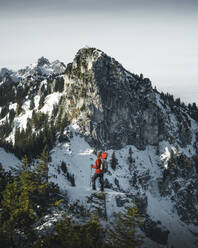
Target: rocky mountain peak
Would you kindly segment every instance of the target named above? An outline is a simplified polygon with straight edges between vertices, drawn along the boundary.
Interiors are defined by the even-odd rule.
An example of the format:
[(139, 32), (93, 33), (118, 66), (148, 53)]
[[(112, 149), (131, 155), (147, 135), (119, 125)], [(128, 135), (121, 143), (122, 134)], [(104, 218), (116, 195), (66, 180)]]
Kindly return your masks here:
[(169, 139), (177, 136), (179, 143), (184, 147), (191, 142), (192, 136), (189, 128), (190, 122), (186, 114), (178, 108), (173, 111), (177, 111), (176, 119), (170, 114), (172, 107), (162, 99), (160, 93), (153, 89), (149, 78), (144, 78), (143, 74), (137, 75), (129, 72), (117, 61), (98, 49), (92, 48), (83, 48), (78, 51), (72, 63), (67, 66), (65, 78), (66, 103), (66, 110), (70, 121), (77, 119), (83, 133), (96, 145), (104, 147), (119, 148), (128, 145), (134, 145), (141, 149), (148, 145), (157, 145), (160, 141)]
[(104, 55), (104, 52), (99, 49), (92, 47), (84, 47), (80, 49), (79, 49), (76, 54), (75, 59), (78, 57), (80, 57), (86, 59), (88, 57), (93, 57), (97, 58), (98, 57), (102, 54)]
[(41, 66), (48, 65), (49, 67), (50, 63), (49, 60), (46, 58), (42, 56), (42, 57), (38, 59), (37, 64), (37, 66)]
[[(92, 137), (95, 142), (99, 145), (112, 147), (121, 146), (128, 144), (133, 144), (140, 147), (148, 143), (153, 144), (157, 143), (160, 136), (156, 121), (160, 118), (156, 118), (157, 106), (154, 108), (153, 104), (156, 98), (149, 79), (143, 77), (143, 75), (138, 76), (129, 72), (118, 62), (103, 52), (94, 48), (84, 48), (79, 50), (72, 64), (68, 65), (65, 77), (65, 88), (68, 95), (72, 95), (72, 99), (68, 99), (67, 105), (70, 119), (79, 118), (83, 131), (88, 137)], [(144, 125), (147, 130), (143, 131)]]
[(72, 65), (72, 69), (73, 69), (82, 73), (83, 73), (88, 70), (88, 71), (92, 69), (94, 63), (98, 60), (101, 55), (104, 56), (104, 53), (101, 51), (95, 48), (81, 48), (77, 53), (73, 61)]
[(8, 75), (12, 73), (12, 71), (7, 68), (4, 67), (0, 69), (0, 77), (2, 78), (7, 74)]

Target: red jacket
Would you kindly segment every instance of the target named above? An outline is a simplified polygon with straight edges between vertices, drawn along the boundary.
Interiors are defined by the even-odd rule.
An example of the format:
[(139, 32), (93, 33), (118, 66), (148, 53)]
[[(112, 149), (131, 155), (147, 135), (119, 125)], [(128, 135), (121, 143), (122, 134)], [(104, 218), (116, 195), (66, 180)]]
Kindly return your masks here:
[(100, 156), (98, 156), (96, 160), (95, 165), (92, 165), (92, 168), (96, 169), (95, 173), (99, 174), (104, 173), (100, 170), (101, 160)]

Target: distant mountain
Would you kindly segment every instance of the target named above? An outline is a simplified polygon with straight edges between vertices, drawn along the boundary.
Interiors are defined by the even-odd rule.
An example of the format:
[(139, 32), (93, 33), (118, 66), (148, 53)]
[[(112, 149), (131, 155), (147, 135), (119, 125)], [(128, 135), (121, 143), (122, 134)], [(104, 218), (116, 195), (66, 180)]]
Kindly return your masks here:
[[(143, 247), (154, 247), (159, 244), (163, 247), (172, 246), (176, 248), (197, 247), (198, 243), (198, 110), (196, 104), (186, 106), (180, 99), (174, 99), (173, 95), (161, 93), (154, 89), (149, 78), (129, 72), (118, 62), (103, 52), (95, 48), (82, 48), (77, 53), (72, 63), (66, 66), (61, 62), (57, 60), (51, 63), (46, 58), (42, 57), (35, 64), (14, 72), (5, 68), (0, 70), (0, 147), (0, 162), (7, 171), (12, 165), (16, 168), (26, 154), (34, 165), (35, 160), (45, 147), (50, 151), (49, 175), (51, 181), (57, 184), (61, 190), (62, 194), (66, 193), (71, 205), (74, 209), (82, 206), (94, 213), (98, 211), (102, 220), (113, 220), (113, 212), (118, 212), (130, 205), (135, 201), (144, 220), (141, 231), (147, 238)], [(95, 153), (98, 149), (108, 151), (108, 171), (105, 175), (105, 182), (106, 200), (98, 198), (90, 185), (90, 179), (93, 172), (91, 166), (95, 161)], [(117, 160), (114, 171), (112, 164), (113, 152)]]
[(12, 81), (17, 82), (18, 82), (23, 79), (41, 80), (46, 78), (50, 76), (63, 74), (66, 68), (66, 67), (63, 62), (58, 61), (60, 60), (53, 61), (51, 64), (48, 59), (42, 57), (38, 59), (37, 63), (33, 64), (22, 69), (16, 70), (18, 71), (13, 71), (6, 68), (2, 68), (0, 71), (0, 82), (6, 82), (6, 78), (9, 77)]

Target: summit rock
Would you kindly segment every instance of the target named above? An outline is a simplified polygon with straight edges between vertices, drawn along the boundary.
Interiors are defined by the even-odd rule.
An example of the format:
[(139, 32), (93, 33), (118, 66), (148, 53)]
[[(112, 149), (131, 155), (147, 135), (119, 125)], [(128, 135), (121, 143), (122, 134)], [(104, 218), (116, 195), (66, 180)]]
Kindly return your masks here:
[(77, 119), (82, 131), (93, 144), (100, 147), (116, 148), (120, 148), (126, 145), (134, 145), (139, 148), (143, 149), (147, 145), (157, 145), (160, 141), (171, 139), (171, 137), (177, 138), (183, 147), (192, 142), (192, 134), (189, 128), (190, 119), (185, 113), (177, 108), (175, 108), (177, 118), (173, 118), (170, 105), (165, 102), (158, 91), (152, 88), (151, 82), (148, 78), (144, 78), (142, 74), (138, 75), (129, 72), (118, 62), (101, 51), (94, 48), (83, 48), (78, 51), (72, 63), (67, 66), (65, 77), (65, 89), (67, 97), (65, 104), (65, 108), (70, 120)]

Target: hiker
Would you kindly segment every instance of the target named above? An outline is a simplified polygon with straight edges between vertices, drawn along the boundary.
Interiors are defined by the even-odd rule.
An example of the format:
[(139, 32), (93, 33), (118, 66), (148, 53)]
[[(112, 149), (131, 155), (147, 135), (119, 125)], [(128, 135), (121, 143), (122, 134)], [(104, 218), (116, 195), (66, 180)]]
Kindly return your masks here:
[(104, 167), (107, 167), (106, 161), (107, 157), (107, 153), (103, 153), (99, 152), (97, 154), (97, 158), (95, 164), (96, 165), (92, 165), (92, 168), (96, 169), (95, 172), (94, 176), (92, 178), (92, 189), (95, 190), (96, 190), (96, 180), (99, 176), (99, 180), (102, 193), (104, 190), (104, 173), (106, 168)]

